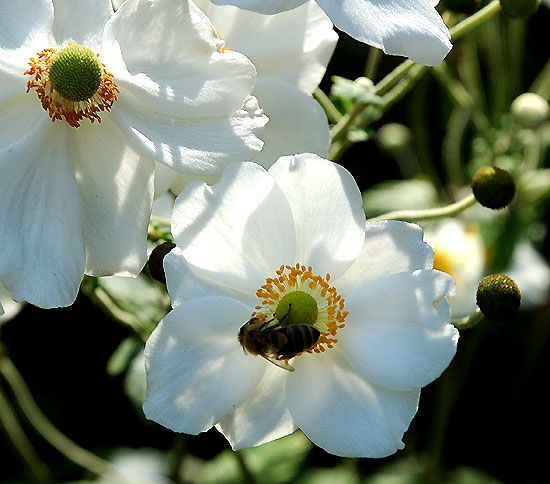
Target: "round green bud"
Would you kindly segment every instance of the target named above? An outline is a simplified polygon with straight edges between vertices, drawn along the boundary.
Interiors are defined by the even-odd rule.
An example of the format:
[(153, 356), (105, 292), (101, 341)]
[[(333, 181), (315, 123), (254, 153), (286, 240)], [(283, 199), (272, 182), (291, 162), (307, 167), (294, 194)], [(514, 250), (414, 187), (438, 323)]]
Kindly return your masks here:
[(282, 326), (301, 325), (314, 325), (317, 319), (318, 313), (318, 308), (316, 300), (309, 294), (303, 291), (293, 291), (283, 296), (280, 301), (275, 312), (275, 317), (280, 321)]
[(521, 293), (515, 282), (508, 276), (501, 274), (493, 274), (486, 277), (479, 283), (476, 296), (478, 306), (482, 312), (487, 318), (498, 321), (502, 321), (510, 318), (518, 311), (521, 301)]
[(156, 280), (166, 285), (166, 280), (164, 268), (163, 263), (164, 257), (177, 245), (171, 242), (165, 242), (156, 246), (152, 251), (149, 257), (148, 264), (149, 271), (152, 277)]
[(101, 83), (103, 75), (103, 67), (96, 55), (89, 48), (79, 45), (70, 45), (57, 51), (52, 57), (49, 72), (49, 78), (53, 88), (57, 93), (67, 100), (79, 102), (88, 100), (96, 93)]
[(522, 18), (527, 17), (535, 13), (540, 6), (541, 0), (500, 0), (500, 2), (503, 12), (507, 15), (512, 18)]
[(538, 94), (532, 93), (523, 93), (514, 100), (511, 105), (511, 112), (518, 124), (522, 127), (532, 129), (536, 128), (549, 117), (550, 109), (548, 102)]
[(510, 204), (514, 197), (516, 190), (516, 186), (513, 177), (507, 171), (495, 166), (486, 166), (479, 169), (474, 176), (472, 182), (472, 189), (475, 197), (482, 206), (493, 209), (500, 209), (505, 207)]
[(410, 129), (405, 125), (398, 123), (389, 123), (380, 127), (376, 135), (376, 140), (381, 150), (391, 156), (396, 156), (410, 149), (412, 141), (412, 135)]

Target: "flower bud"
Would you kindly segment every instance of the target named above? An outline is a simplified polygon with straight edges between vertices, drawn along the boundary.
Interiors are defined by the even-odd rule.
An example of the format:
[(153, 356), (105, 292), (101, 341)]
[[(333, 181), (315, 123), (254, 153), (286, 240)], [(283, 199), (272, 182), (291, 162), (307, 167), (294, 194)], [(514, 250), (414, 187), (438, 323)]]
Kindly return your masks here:
[(493, 320), (500, 321), (508, 319), (514, 315), (519, 309), (521, 301), (521, 293), (515, 282), (508, 276), (501, 274), (493, 274), (486, 277), (479, 283), (476, 296), (477, 300), (477, 305), (486, 317)]
[(512, 18), (522, 18), (527, 17), (535, 13), (540, 5), (541, 0), (500, 0), (500, 3), (505, 14)]
[(482, 206), (493, 209), (500, 209), (505, 207), (510, 204), (515, 195), (516, 189), (515, 183), (513, 177), (507, 171), (495, 166), (486, 166), (479, 169), (473, 177), (472, 186), (473, 192), (476, 199)]
[(166, 285), (166, 280), (163, 263), (164, 257), (174, 248), (176, 244), (169, 242), (164, 242), (164, 243), (157, 245), (152, 251), (149, 257), (148, 264), (149, 271), (152, 277), (156, 280)]
[(550, 110), (548, 102), (543, 98), (537, 94), (533, 93), (523, 93), (514, 100), (511, 105), (511, 112), (518, 124), (525, 128), (533, 129), (537, 127), (548, 118)]
[(397, 156), (410, 148), (412, 141), (412, 135), (409, 128), (404, 125), (397, 123), (389, 123), (380, 127), (377, 133), (376, 138), (377, 143), (381, 150), (393, 157)]

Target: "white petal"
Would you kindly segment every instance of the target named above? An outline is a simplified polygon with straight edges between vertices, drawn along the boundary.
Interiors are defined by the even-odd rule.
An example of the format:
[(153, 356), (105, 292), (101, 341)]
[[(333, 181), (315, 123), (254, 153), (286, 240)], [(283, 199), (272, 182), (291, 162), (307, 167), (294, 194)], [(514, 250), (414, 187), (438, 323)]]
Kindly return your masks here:
[(390, 2), (386, 0), (316, 0), (338, 28), (360, 41), (382, 49), (386, 54), (406, 56), (415, 62), (427, 65), (439, 65), (452, 47), (450, 40), (450, 34), (441, 17), (431, 5), (429, 0), (394, 0)]
[(407, 392), (398, 392), (379, 387), (364, 380), (356, 374), (336, 347), (321, 354), (305, 355), (294, 362), (295, 372), (287, 378), (287, 400), (292, 417), (298, 426), (310, 440), (320, 447), (335, 455), (351, 457), (385, 457), (404, 447), (401, 439), (416, 412), (420, 393), (418, 389)]
[(92, 124), (85, 122), (76, 131), (71, 138), (76, 173), (82, 200), (82, 206), (87, 252), (86, 273), (94, 276), (113, 275), (136, 276), (146, 262), (147, 254), (146, 236), (153, 196), (153, 160), (146, 156), (138, 153), (130, 146), (124, 136), (108, 116), (103, 116), (102, 122)]
[(38, 47), (40, 51), (46, 47), (51, 46), (51, 38), (49, 34), (51, 32), (53, 17), (53, 7), (51, 1), (45, 0), (3, 0), (0, 3), (0, 48), (14, 50), (22, 48), (20, 53), (27, 58), (29, 57), (23, 53), (36, 54)]
[(313, 153), (323, 157), (327, 155), (330, 144), (330, 131), (328, 121), (323, 109), (313, 97), (306, 94), (287, 82), (272, 78), (262, 78), (257, 79), (256, 85), (253, 93), (258, 99), (269, 119), (263, 135), (264, 146), (261, 152), (255, 154), (253, 160), (266, 168), (270, 167), (280, 156), (298, 153)]
[(346, 294), (370, 281), (385, 277), (391, 274), (419, 269), (432, 269), (434, 256), (432, 248), (422, 240), (423, 232), (419, 225), (398, 221), (383, 221), (366, 224), (365, 237), (361, 253), (350, 268), (337, 280), (333, 281), (341, 294)]
[(439, 271), (428, 270), (396, 274), (369, 284), (346, 296), (346, 308), (349, 312), (345, 328), (339, 331), (339, 341), (350, 362), (363, 377), (386, 388), (405, 391), (423, 387), (441, 375), (456, 353), (458, 331), (450, 322), (450, 310), (447, 300), (439, 301), (454, 290), (454, 284), (451, 277)]
[(283, 191), (290, 204), (296, 230), (297, 250), (297, 262), (312, 266), (315, 274), (330, 273), (332, 277), (337, 277), (346, 270), (354, 259), (359, 255), (364, 239), (365, 216), (363, 211), (361, 195), (354, 179), (350, 173), (339, 165), (312, 154), (305, 154), (280, 158), (269, 170)]
[(259, 109), (249, 109), (248, 104), (242, 109), (227, 117), (175, 118), (147, 110), (144, 106), (138, 103), (126, 102), (120, 99), (113, 108), (111, 113), (134, 146), (156, 160), (184, 173), (210, 176), (219, 175), (227, 164), (236, 160), (246, 160), (252, 158), (254, 154), (262, 148), (263, 144), (259, 137), (268, 119)]
[(175, 247), (163, 260), (166, 277), (167, 290), (170, 296), (172, 307), (176, 307), (184, 301), (196, 298), (209, 296), (228, 297), (232, 297), (237, 299), (244, 303), (248, 304), (251, 309), (258, 304), (258, 300), (251, 288), (247, 291), (240, 291), (233, 285), (224, 285), (214, 279), (209, 279), (204, 272), (196, 268), (187, 262), (180, 247)]
[(186, 302), (176, 308), (161, 321), (146, 343), (145, 352), (147, 379), (147, 397), (142, 407), (147, 417), (174, 431), (195, 434), (207, 430), (246, 401), (253, 391), (266, 368), (262, 358), (254, 358), (244, 354), (237, 338), (239, 327), (249, 315), (249, 307), (233, 299), (210, 297)]
[(84, 270), (85, 259), (84, 238), (80, 209), (80, 197), (71, 164), (66, 141), (68, 127), (61, 123), (54, 124), (45, 116), (39, 125), (16, 143), (0, 151), (2, 174), (0, 178), (0, 225), (4, 228), (0, 243), (0, 278), (11, 292), (15, 300), (23, 299), (35, 305), (47, 308), (70, 305), (75, 299)]
[[(32, 131), (39, 122), (49, 120), (36, 95), (32, 92), (25, 94), (24, 88), (10, 97), (0, 97), (0, 149), (4, 148), (19, 141), (24, 136)], [(0, 74), (0, 84), (7, 79)], [(10, 84), (9, 80), (6, 84)]]
[(213, 3), (221, 5), (235, 5), (242, 9), (255, 11), (256, 12), (266, 14), (274, 14), (293, 9), (307, 2), (307, 0), (272, 0), (268, 1), (262, 0), (212, 0)]
[[(338, 38), (331, 21), (315, 2), (310, 1), (292, 10), (272, 15), (264, 15), (230, 6), (217, 6), (208, 0), (197, 3), (208, 16), (230, 48), (246, 55), (255, 66), (259, 77), (269, 77), (286, 81), (308, 94), (312, 93), (320, 83), (337, 42)], [(276, 4), (272, 1), (263, 3)]]
[(266, 277), (273, 277), (276, 269), (295, 260), (295, 236), (292, 215), (288, 202), (271, 175), (255, 163), (236, 163), (228, 166), (219, 183), (211, 187), (203, 183), (195, 182), (188, 185), (177, 198), (172, 215), (172, 232), (186, 259), (193, 266), (193, 270), (205, 278), (253, 294), (264, 283)]
[(73, 0), (53, 0), (55, 13), (54, 18), (53, 33), (56, 40), (59, 45), (70, 42), (83, 45), (98, 53), (101, 47), (103, 31), (107, 21), (113, 13), (113, 9), (110, 0), (79, 0), (77, 5)]
[(217, 427), (228, 440), (234, 450), (260, 445), (290, 434), (297, 429), (289, 412), (286, 400), (285, 385), (285, 380), (289, 372), (266, 361), (267, 368), (262, 378), (247, 401), (219, 423)]
[(176, 0), (128, 2), (118, 10), (106, 27), (103, 52), (107, 66), (111, 68), (120, 89), (119, 100), (133, 103), (137, 101), (153, 112), (186, 119), (230, 115), (240, 108), (252, 90), (256, 74), (254, 66), (243, 54), (231, 51), (219, 52), (224, 43), (216, 35), (215, 29), (204, 14), (192, 3)]

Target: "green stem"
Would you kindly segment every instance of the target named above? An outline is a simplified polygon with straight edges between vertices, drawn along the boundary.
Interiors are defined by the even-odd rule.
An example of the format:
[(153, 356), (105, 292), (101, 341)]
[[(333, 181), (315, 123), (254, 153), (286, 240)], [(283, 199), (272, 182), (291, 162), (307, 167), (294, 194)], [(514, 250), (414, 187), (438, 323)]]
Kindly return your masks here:
[(130, 327), (145, 343), (150, 333), (140, 320), (129, 312), (125, 311), (119, 307), (117, 305), (110, 296), (93, 278), (85, 277), (81, 287), (83, 292), (94, 304), (105, 312), (109, 317), (115, 321)]
[(372, 47), (369, 51), (364, 71), (364, 77), (372, 80), (375, 78), (378, 67), (382, 59), (383, 53), (380, 49)]
[(110, 464), (102, 459), (76, 444), (57, 429), (47, 418), (42, 412), (34, 400), (29, 390), (22, 377), (7, 355), (2, 355), (0, 358), (0, 372), (9, 384), (18, 403), (26, 417), (43, 438), (64, 455), (72, 461), (96, 475), (102, 475), (110, 468)]
[(541, 70), (532, 84), (529, 91), (535, 93), (539, 95), (544, 99), (548, 100), (550, 97), (550, 61), (550, 59)]
[(445, 170), (446, 180), (453, 184), (452, 189), (456, 186), (462, 186), (464, 183), (464, 171), (462, 163), (462, 145), (468, 123), (471, 115), (458, 106), (451, 113), (447, 125), (446, 134), (443, 140), (442, 149), (442, 153), (443, 165)]
[(490, 122), (476, 103), (466, 88), (452, 76), (450, 71), (446, 63), (442, 63), (441, 65), (434, 68), (434, 74), (441, 84), (447, 91), (449, 95), (456, 105), (460, 107), (465, 111), (471, 113), (472, 121), (479, 131), (484, 132), (488, 130), (490, 126)]
[(500, 0), (494, 0), (487, 5), (450, 29), (452, 41), (455, 41), (484, 23), (501, 10)]
[(342, 114), (340, 112), (332, 102), (328, 96), (319, 88), (317, 88), (313, 95), (315, 99), (319, 102), (323, 108), (325, 112), (330, 123), (336, 123), (342, 118)]
[(382, 95), (394, 86), (400, 79), (406, 75), (409, 70), (416, 64), (409, 59), (404, 61), (391, 72), (383, 78), (380, 82), (375, 85), (375, 93), (378, 95)]
[(38, 455), (22, 429), (17, 416), (10, 403), (3, 386), (0, 381), (0, 422), (3, 426), (7, 435), (21, 458), (28, 468), (37, 483), (49, 483), (54, 481), (53, 477), (50, 471), (47, 467), (40, 459)]
[(481, 310), (477, 309), (472, 315), (459, 319), (452, 320), (451, 322), (456, 328), (460, 330), (464, 330), (469, 329), (475, 326), (485, 318)]
[(422, 220), (430, 220), (445, 217), (450, 217), (458, 214), (476, 203), (476, 199), (472, 193), (461, 200), (452, 204), (443, 207), (421, 210), (405, 210), (392, 212), (366, 220), (369, 222), (375, 222), (385, 220), (395, 220), (408, 221), (412, 222)]
[(382, 97), (382, 101), (381, 110), (386, 111), (404, 97), (408, 93), (427, 71), (429, 67), (415, 63), (411, 68), (406, 78), (401, 80), (397, 85), (384, 95)]

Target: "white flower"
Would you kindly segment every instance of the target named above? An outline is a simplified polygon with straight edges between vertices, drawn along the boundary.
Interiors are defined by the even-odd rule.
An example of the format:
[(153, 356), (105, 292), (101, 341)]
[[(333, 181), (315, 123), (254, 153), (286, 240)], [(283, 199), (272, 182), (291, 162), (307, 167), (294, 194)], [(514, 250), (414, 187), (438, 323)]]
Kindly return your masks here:
[(11, 294), (0, 281), (0, 325), (14, 318), (21, 310), (24, 306), (24, 303), (14, 301)]
[(456, 294), (449, 299), (453, 318), (461, 318), (471, 315), (476, 309), (476, 295), (477, 287), (485, 273), (485, 247), (478, 226), (474, 223), (468, 224), (458, 219), (446, 219), (434, 227), (426, 228), (425, 239), (433, 248), (435, 253), (434, 268), (447, 273), (452, 276), (456, 284)]
[(535, 248), (531, 242), (526, 239), (522, 239), (516, 245), (513, 252), (509, 267), (505, 270), (505, 274), (514, 280), (520, 289), (522, 297), (521, 304), (521, 309), (530, 309), (545, 304), (549, 299), (550, 277), (550, 268), (546, 260)]
[[(209, 18), (230, 49), (245, 54), (256, 67), (257, 76), (253, 94), (270, 120), (262, 135), (264, 148), (245, 160), (258, 163), (267, 168), (280, 156), (306, 152), (326, 156), (330, 145), (330, 129), (324, 110), (312, 96), (321, 81), (338, 39), (330, 20), (313, 0), (293, 10), (273, 15), (264, 15), (230, 6), (218, 6), (207, 0), (196, 0), (197, 4)], [(179, 175), (161, 165), (157, 167), (156, 181), (155, 185), (157, 194), (164, 192), (169, 186), (177, 194), (192, 177)], [(216, 180), (206, 179), (210, 184)]]
[(98, 484), (169, 484), (173, 482), (166, 477), (166, 471), (163, 467), (162, 454), (156, 450), (144, 448), (135, 451), (128, 449), (119, 449), (113, 457), (111, 470), (106, 474), (98, 479)]
[[(175, 431), (196, 434), (215, 426), (226, 436), (234, 449), (258, 445), (301, 429), (315, 444), (336, 455), (381, 457), (404, 447), (401, 439), (416, 412), (421, 388), (439, 376), (455, 355), (458, 333), (450, 323), (450, 310), (446, 298), (455, 288), (450, 276), (432, 269), (433, 251), (422, 239), (422, 230), (416, 225), (393, 221), (366, 224), (359, 189), (345, 168), (311, 154), (280, 158), (268, 171), (253, 162), (229, 165), (218, 184), (190, 183), (178, 197), (173, 211), (172, 226), (177, 246), (166, 257), (164, 263), (173, 309), (160, 323), (146, 344), (147, 397), (143, 407), (147, 417)], [(238, 337), (241, 328), (253, 315), (252, 324), (276, 325), (278, 320), (311, 336), (312, 348), (295, 340), (294, 350), (307, 349), (296, 356), (275, 360), (282, 368), (251, 351), (244, 352)], [(283, 349), (262, 353), (274, 360)]]
[[(3, 0), (0, 19), (0, 222), (4, 228), (0, 244), (0, 277), (18, 301), (22, 299), (43, 307), (67, 306), (74, 301), (83, 273), (94, 275), (136, 275), (145, 263), (147, 225), (152, 203), (154, 159), (182, 171), (211, 174), (221, 171), (223, 165), (261, 149), (262, 144), (254, 132), (267, 121), (248, 98), (256, 76), (254, 66), (241, 54), (223, 51), (223, 43), (206, 17), (194, 4), (179, 0), (128, 0), (114, 15), (110, 0)], [(84, 74), (86, 82), (70, 80)]]
[[(338, 28), (358, 40), (381, 49), (387, 54), (405, 56), (416, 62), (427, 65), (439, 65), (452, 47), (449, 31), (434, 7), (439, 2), (430, 0), (315, 0)], [(293, 9), (309, 0), (211, 0), (215, 3), (235, 5), (241, 8), (267, 14), (272, 14)]]

